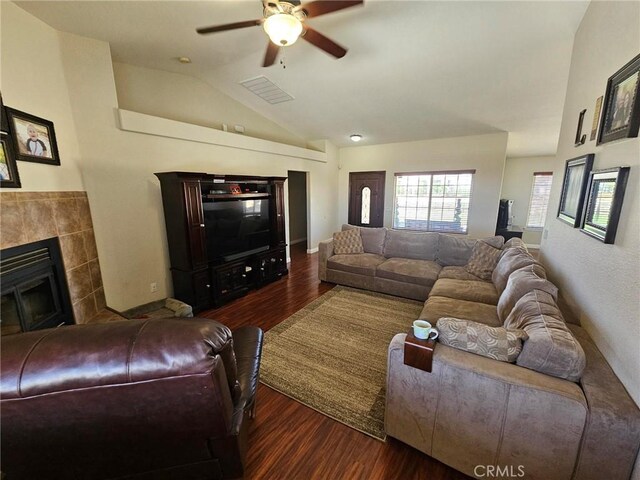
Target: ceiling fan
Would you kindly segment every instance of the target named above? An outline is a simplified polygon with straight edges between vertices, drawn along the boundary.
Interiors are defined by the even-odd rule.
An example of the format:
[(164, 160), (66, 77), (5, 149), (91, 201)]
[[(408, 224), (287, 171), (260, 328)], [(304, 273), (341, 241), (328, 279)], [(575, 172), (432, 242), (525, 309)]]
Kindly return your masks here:
[(264, 4), (263, 18), (259, 19), (215, 26), (203, 27), (196, 30), (200, 34), (207, 34), (261, 25), (271, 40), (268, 44), (263, 63), (263, 67), (268, 67), (275, 62), (280, 47), (292, 45), (300, 37), (333, 56), (341, 59), (348, 51), (305, 23), (307, 19), (362, 4), (364, 0), (317, 0), (301, 5), (299, 0), (270, 0)]

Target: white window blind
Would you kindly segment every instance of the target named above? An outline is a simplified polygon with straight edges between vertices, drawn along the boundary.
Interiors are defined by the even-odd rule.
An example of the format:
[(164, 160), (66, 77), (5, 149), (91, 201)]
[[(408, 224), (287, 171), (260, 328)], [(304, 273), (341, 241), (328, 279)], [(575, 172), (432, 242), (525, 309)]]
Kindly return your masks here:
[(401, 229), (431, 231), (438, 232), (466, 233), (472, 188), (472, 180), (475, 169), (465, 171), (452, 171), (409, 173), (397, 173), (395, 179), (393, 229)]
[(526, 224), (527, 228), (543, 228), (545, 223), (553, 176), (552, 172), (536, 172), (534, 175)]

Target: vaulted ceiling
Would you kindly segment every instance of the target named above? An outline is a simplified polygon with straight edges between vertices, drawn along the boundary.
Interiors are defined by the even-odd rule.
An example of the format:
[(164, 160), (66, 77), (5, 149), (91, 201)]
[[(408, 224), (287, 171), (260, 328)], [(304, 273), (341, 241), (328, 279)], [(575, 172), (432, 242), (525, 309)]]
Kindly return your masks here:
[[(259, 1), (33, 1), (17, 2), (19, 6), (59, 30), (108, 41), (115, 61), (186, 74), (202, 79), (275, 122), (308, 139), (328, 139), (339, 146), (348, 146), (350, 133), (361, 133), (364, 145), (509, 131), (508, 157), (555, 154), (567, 82), (574, 35), (589, 2), (493, 2), (365, 1), (364, 5), (308, 20), (309, 24), (349, 50), (344, 58), (337, 60), (302, 40), (281, 52), (286, 68), (278, 63), (268, 68), (260, 67), (268, 39), (261, 26), (204, 36), (196, 34), (195, 27), (261, 18), (263, 8)], [(242, 87), (239, 82), (263, 74), (293, 97), (293, 101), (271, 105)], [(194, 62), (185, 66), (175, 61), (179, 56), (188, 56)]]

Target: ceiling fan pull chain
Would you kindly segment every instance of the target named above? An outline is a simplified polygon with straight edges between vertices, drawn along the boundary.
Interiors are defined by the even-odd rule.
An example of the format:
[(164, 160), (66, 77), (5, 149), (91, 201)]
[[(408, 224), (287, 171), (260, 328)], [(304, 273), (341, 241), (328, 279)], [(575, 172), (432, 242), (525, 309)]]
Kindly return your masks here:
[(280, 64), (281, 64), (283, 69), (286, 69), (286, 65), (284, 55), (280, 60)]

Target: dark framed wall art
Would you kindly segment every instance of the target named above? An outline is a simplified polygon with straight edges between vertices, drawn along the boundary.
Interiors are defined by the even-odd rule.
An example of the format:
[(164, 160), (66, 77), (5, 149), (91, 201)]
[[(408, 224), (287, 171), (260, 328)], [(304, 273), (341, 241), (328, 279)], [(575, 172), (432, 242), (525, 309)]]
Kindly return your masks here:
[(3, 103), (1, 93), (0, 95), (0, 188), (20, 188), (21, 186), (15, 157), (12, 146), (12, 141), (9, 134), (8, 121), (5, 107)]
[(619, 167), (615, 168), (590, 172), (586, 204), (581, 226), (581, 231), (607, 244), (614, 243), (621, 212), (624, 195), (629, 174), (630, 167)]
[(606, 143), (617, 139), (638, 137), (640, 122), (640, 54), (608, 79), (604, 102), (604, 112), (600, 127), (597, 144)]
[(594, 154), (589, 154), (566, 161), (566, 163), (562, 188), (558, 211), (557, 218), (569, 224), (575, 228), (579, 227), (582, 216), (582, 210), (590, 173), (592, 169), (594, 160)]
[(15, 155), (17, 160), (54, 165), (60, 165), (60, 161), (55, 134), (53, 122), (39, 117), (7, 107), (5, 107), (8, 119), (9, 129), (13, 144)]
[(20, 188), (21, 185), (15, 158), (13, 151), (11, 138), (6, 133), (0, 133), (0, 188)]

